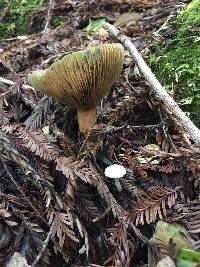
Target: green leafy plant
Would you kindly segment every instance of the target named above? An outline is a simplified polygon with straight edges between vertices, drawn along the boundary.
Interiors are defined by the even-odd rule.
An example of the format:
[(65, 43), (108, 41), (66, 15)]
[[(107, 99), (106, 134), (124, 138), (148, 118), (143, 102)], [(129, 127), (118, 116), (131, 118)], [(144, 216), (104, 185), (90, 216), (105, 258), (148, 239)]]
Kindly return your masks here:
[(193, 250), (182, 248), (183, 249), (179, 249), (177, 259), (177, 266), (180, 267), (196, 267), (200, 266), (200, 253), (197, 252)]
[(106, 21), (106, 20), (104, 17), (103, 19), (99, 19), (90, 23), (84, 30), (85, 30), (87, 34), (91, 34), (93, 32), (97, 32), (102, 26)]
[(176, 20), (170, 25), (174, 28), (178, 29), (174, 38), (166, 41), (166, 43), (158, 46), (157, 51), (150, 59), (150, 63), (151, 67), (160, 81), (163, 83), (168, 90), (174, 87), (178, 88), (178, 94), (179, 102), (184, 106), (186, 111), (190, 112), (192, 118), (198, 126), (200, 123), (199, 117), (200, 113), (200, 46), (199, 44), (200, 40), (198, 30), (200, 23), (200, 0), (196, 1), (192, 1), (190, 5), (182, 12), (178, 16)]
[(42, 6), (43, 1), (39, 0), (0, 0), (0, 8), (1, 6), (0, 13), (0, 39), (5, 38), (11, 37), (16, 35), (25, 34), (26, 32), (27, 22), (29, 13), (35, 8)]

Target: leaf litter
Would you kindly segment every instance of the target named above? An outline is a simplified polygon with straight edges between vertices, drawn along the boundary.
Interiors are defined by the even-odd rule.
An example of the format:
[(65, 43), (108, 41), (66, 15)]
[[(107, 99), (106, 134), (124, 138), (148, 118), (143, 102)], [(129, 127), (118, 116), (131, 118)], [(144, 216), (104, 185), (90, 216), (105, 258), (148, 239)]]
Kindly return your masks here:
[[(43, 95), (28, 87), (27, 74), (36, 69), (47, 68), (55, 61), (72, 52), (102, 43), (115, 41), (104, 31), (97, 31), (92, 34), (85, 29), (91, 21), (103, 18), (120, 28), (134, 43), (145, 59), (150, 54), (151, 48), (156, 41), (156, 33), (163, 26), (170, 16), (175, 16), (182, 6), (177, 0), (153, 1), (116, 0), (108, 1), (66, 1), (55, 1), (50, 11), (51, 17), (47, 16), (49, 5), (34, 11), (30, 14), (28, 29), (29, 34), (24, 38), (14, 38), (0, 41), (1, 55), (0, 60), (1, 78), (15, 82), (14, 85), (0, 81), (0, 148), (1, 152), (0, 165), (0, 229), (1, 265), (4, 266), (15, 252), (20, 252), (30, 265), (37, 266), (143, 266), (148, 263), (148, 247), (154, 252), (154, 256), (159, 259), (161, 252), (150, 239), (154, 233), (154, 227), (159, 219), (169, 222), (181, 223), (187, 230), (188, 236), (195, 249), (199, 249), (199, 176), (199, 150), (190, 143), (185, 135), (166, 111), (162, 104), (157, 101), (127, 52), (123, 69), (119, 79), (112, 87), (111, 91), (98, 108), (97, 122), (85, 137), (79, 135), (76, 112), (48, 97)], [(115, 163), (123, 165), (128, 173), (120, 180), (123, 189), (121, 193), (117, 191), (113, 180), (107, 179), (104, 174), (105, 168)], [(43, 31), (48, 19), (63, 15), (64, 23), (56, 27), (50, 24), (47, 30)], [(160, 147), (156, 150), (147, 149), (149, 144)], [(35, 21), (40, 15), (39, 26)], [(3, 243), (3, 234), (7, 241)], [(182, 0), (182, 5), (188, 2)]]

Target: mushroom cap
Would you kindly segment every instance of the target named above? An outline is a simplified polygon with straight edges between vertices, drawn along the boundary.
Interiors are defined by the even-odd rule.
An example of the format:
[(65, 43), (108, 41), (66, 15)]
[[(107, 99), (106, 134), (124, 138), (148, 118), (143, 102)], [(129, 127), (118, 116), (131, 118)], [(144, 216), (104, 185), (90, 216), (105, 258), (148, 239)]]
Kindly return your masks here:
[(38, 70), (33, 72), (29, 74), (28, 73), (28, 78), (32, 83), (34, 87), (35, 88), (40, 91), (42, 91), (45, 95), (46, 93), (44, 92), (48, 91), (47, 87), (45, 85), (44, 80), (44, 76), (46, 72), (46, 70)]
[(110, 178), (121, 178), (126, 174), (126, 170), (122, 165), (114, 164), (110, 166), (105, 169), (105, 175)]
[(29, 79), (32, 83), (33, 87), (43, 93), (53, 97), (60, 102), (65, 104), (70, 107), (80, 110), (88, 110), (97, 106), (110, 89), (112, 85), (118, 78), (122, 69), (124, 60), (124, 49), (122, 45), (118, 43), (111, 44), (105, 44), (90, 48), (64, 56), (61, 60), (55, 62), (45, 71), (35, 71), (29, 75)]

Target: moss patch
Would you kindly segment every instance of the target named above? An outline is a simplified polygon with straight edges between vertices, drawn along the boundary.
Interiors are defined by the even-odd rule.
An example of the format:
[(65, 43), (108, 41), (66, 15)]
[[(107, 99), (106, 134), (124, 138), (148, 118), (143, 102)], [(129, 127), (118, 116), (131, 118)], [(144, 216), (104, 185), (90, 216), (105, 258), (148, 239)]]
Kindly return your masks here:
[(157, 52), (150, 59), (150, 64), (152, 69), (160, 81), (164, 84), (166, 89), (169, 90), (173, 88), (173, 86), (177, 86), (179, 102), (183, 105), (185, 109), (197, 125), (200, 126), (200, 33), (199, 29), (200, 23), (200, 0), (195, 0), (182, 12), (177, 17), (176, 21), (171, 24), (172, 27), (177, 29), (175, 37), (172, 39), (157, 47)]
[(12, 37), (17, 35), (21, 35), (26, 33), (27, 22), (28, 20), (28, 16), (32, 10), (41, 6), (42, 6), (43, 0), (0, 0), (0, 16), (3, 20), (0, 20), (0, 39), (5, 38)]

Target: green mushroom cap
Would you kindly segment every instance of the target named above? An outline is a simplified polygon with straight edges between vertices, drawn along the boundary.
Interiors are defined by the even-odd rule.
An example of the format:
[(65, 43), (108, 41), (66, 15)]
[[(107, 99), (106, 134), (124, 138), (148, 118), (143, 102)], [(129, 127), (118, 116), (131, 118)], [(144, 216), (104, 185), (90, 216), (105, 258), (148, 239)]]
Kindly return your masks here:
[(124, 49), (122, 45), (118, 43), (112, 44), (105, 44), (90, 48), (64, 56), (62, 59), (55, 62), (46, 70), (37, 70), (28, 75), (28, 77), (34, 88), (42, 93), (53, 97), (58, 101), (63, 103), (70, 107), (80, 110), (88, 110), (97, 106), (110, 89), (112, 85), (118, 78), (122, 69), (124, 60)]

